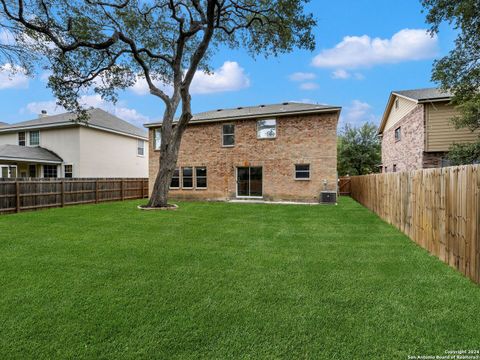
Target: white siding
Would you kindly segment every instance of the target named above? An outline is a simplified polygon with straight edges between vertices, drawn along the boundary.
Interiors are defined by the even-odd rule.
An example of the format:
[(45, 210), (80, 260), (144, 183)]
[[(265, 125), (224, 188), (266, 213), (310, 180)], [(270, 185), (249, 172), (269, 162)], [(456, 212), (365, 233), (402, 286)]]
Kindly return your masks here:
[(16, 133), (4, 133), (0, 134), (0, 145), (18, 145), (18, 134)]
[[(62, 128), (45, 130), (47, 129), (40, 129), (40, 146), (53, 152), (61, 158), (65, 164), (74, 164), (73, 176), (78, 177), (82, 176), (76, 171), (76, 164), (79, 164), (80, 160), (80, 129), (77, 125), (77, 127)], [(63, 165), (62, 168), (59, 172), (59, 176), (63, 176)]]
[(137, 156), (137, 143), (138, 139), (106, 132), (90, 128), (80, 127), (80, 160), (78, 170), (81, 177), (148, 177), (148, 146), (145, 142), (145, 156)]
[[(395, 96), (395, 98), (392, 106), (385, 125), (384, 132), (392, 127), (406, 115), (415, 108), (416, 104), (415, 102), (401, 97)], [(398, 99), (398, 108), (395, 107), (395, 100)]]

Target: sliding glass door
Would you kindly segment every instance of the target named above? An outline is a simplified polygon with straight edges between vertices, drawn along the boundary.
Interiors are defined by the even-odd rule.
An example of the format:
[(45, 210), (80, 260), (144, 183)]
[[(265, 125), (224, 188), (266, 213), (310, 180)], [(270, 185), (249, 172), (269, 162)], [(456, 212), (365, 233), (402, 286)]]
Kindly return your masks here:
[(237, 167), (237, 197), (263, 197), (263, 171), (262, 167)]

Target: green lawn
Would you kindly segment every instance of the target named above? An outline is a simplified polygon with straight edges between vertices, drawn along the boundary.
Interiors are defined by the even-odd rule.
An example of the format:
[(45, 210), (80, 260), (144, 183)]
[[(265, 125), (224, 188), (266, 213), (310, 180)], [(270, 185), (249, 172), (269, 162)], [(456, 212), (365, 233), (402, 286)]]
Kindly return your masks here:
[(406, 359), (408, 355), (441, 355), (447, 350), (480, 349), (480, 287), (424, 251), (399, 232), (350, 199), (342, 198), (339, 206), (306, 206), (210, 203), (181, 203), (178, 212), (143, 212), (136, 209), (137, 201), (71, 207), (0, 216), (0, 359), (143, 359), (147, 358), (226, 359), (302, 358), (321, 359)]

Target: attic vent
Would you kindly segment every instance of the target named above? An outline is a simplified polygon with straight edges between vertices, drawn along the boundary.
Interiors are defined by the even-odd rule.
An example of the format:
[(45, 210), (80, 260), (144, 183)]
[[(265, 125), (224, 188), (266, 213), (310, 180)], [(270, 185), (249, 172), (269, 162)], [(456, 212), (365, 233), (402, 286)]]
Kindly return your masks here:
[(289, 102), (285, 102), (281, 105), (289, 105)]
[(237, 107), (238, 110), (243, 109), (243, 107)]
[(264, 108), (266, 106), (262, 104), (263, 105), (261, 105), (258, 107)]
[(219, 112), (223, 110), (224, 109), (217, 109), (217, 112)]

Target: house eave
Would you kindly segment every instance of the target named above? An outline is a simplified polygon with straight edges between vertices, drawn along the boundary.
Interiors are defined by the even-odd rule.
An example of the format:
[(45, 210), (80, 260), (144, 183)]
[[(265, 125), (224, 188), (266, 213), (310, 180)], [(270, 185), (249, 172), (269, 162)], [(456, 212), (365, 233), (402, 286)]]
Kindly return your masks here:
[[(312, 110), (292, 111), (288, 112), (260, 114), (255, 114), (249, 115), (217, 118), (213, 119), (195, 120), (191, 121), (188, 125), (209, 123), (218, 122), (222, 122), (236, 120), (244, 120), (265, 118), (276, 117), (280, 117), (292, 115), (314, 114), (319, 113), (332, 113), (336, 112), (340, 113), (342, 107), (332, 107), (319, 110), (319, 109)], [(162, 126), (162, 122), (158, 122), (154, 123), (150, 123), (144, 124), (144, 127), (149, 128), (157, 128)]]
[(62, 161), (57, 161), (41, 159), (24, 158), (16, 157), (0, 156), (0, 161), (11, 161), (26, 162), (30, 163), (49, 164), (61, 164), (64, 162)]

